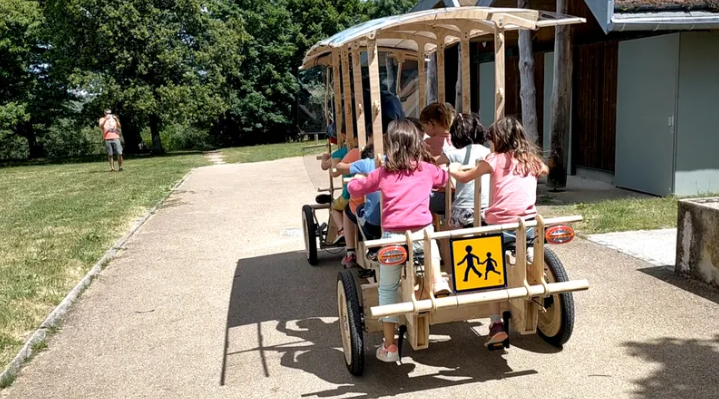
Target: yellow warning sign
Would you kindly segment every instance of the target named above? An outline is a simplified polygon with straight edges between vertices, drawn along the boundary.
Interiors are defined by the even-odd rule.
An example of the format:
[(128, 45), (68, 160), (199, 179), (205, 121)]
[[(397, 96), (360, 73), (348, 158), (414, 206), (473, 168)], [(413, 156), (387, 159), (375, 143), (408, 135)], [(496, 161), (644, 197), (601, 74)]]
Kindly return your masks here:
[(501, 234), (486, 236), (451, 240), (450, 244), (455, 292), (461, 292), (501, 288), (506, 287), (506, 268)]

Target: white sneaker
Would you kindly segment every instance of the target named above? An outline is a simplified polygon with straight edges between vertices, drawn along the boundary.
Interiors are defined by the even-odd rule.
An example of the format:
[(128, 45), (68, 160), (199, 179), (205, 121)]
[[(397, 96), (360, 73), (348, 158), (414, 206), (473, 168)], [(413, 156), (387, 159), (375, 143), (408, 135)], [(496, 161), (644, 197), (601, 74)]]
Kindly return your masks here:
[(527, 259), (528, 263), (533, 263), (534, 255), (533, 247), (528, 247), (527, 250)]
[(389, 363), (396, 362), (399, 360), (398, 350), (397, 346), (393, 344), (389, 348), (385, 348), (383, 343), (376, 351), (376, 356), (378, 360)]

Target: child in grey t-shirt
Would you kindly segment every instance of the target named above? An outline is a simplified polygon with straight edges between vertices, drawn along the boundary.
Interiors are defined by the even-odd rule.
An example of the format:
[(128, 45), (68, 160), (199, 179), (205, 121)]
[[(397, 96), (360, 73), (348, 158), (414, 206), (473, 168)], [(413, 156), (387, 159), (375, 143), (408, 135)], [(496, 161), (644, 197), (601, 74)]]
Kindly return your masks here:
[[(438, 163), (457, 163), (474, 166), (478, 160), (482, 160), (492, 151), (484, 145), (486, 141), (486, 130), (480, 122), (479, 116), (475, 113), (469, 114), (463, 113), (457, 115), (450, 128), (451, 140), (456, 148), (444, 150), (442, 156), (438, 159)], [(452, 205), (451, 214), (449, 221), (450, 226), (454, 228), (460, 228), (471, 226), (474, 220), (474, 181), (465, 184), (457, 182), (455, 199)], [(489, 204), (489, 175), (484, 175), (481, 179), (481, 204), (482, 212)]]

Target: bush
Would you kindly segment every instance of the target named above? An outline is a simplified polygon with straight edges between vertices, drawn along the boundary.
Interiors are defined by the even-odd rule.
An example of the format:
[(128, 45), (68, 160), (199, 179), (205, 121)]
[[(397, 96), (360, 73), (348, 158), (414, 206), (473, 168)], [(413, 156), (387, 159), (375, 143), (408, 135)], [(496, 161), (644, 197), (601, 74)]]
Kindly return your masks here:
[(19, 159), (25, 159), (29, 157), (29, 152), (27, 140), (24, 138), (16, 135), (9, 131), (4, 131), (0, 130), (0, 160)]
[(86, 126), (82, 127), (69, 119), (59, 119), (50, 127), (43, 138), (43, 142), (46, 154), (50, 158), (73, 157), (102, 153), (102, 140), (101, 133), (98, 129)]
[(212, 148), (211, 138), (207, 130), (201, 129), (191, 126), (186, 126), (175, 124), (168, 126), (162, 130), (160, 135), (164, 149), (167, 151), (180, 150), (202, 150)]

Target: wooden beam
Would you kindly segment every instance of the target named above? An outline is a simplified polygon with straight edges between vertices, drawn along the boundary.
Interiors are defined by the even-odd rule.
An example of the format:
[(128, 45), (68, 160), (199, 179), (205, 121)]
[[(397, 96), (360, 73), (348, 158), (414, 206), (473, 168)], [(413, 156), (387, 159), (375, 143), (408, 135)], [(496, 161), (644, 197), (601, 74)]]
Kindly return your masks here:
[(437, 74), (438, 96), (438, 102), (442, 103), (445, 102), (446, 93), (445, 70), (445, 47), (444, 43), (437, 46)]
[(356, 41), (352, 46), (352, 70), (354, 82), (354, 99), (358, 137), (358, 144), (361, 151), (366, 145), (366, 130), (364, 114), (365, 111), (363, 103), (363, 91), (361, 65), (361, 53)]
[(375, 155), (381, 157), (383, 153), (383, 138), (381, 114), (380, 86), (379, 73), (379, 60), (375, 35), (373, 34), (368, 38), (367, 45), (368, 63), (370, 87), (370, 98), (374, 149)]
[(401, 78), (403, 66), (403, 60), (400, 60), (398, 64), (398, 70), (395, 84), (396, 84), (395, 89), (395, 93), (398, 97), (400, 95), (401, 87)]
[(461, 68), (462, 106), (461, 113), (471, 113), (471, 97), (470, 80), (471, 82), (470, 73), (470, 61), (469, 32), (465, 31), (462, 38), (460, 46), (461, 46)]
[(494, 39), (495, 43), (495, 122), (503, 118), (505, 114), (505, 49), (504, 30), (497, 28)]
[(346, 127), (347, 137), (355, 139), (350, 139), (347, 141), (357, 143), (356, 137), (354, 137), (354, 122), (352, 100), (352, 94), (350, 76), (349, 49), (349, 43), (341, 49), (341, 60), (342, 80), (344, 103), (344, 118)]
[(426, 63), (425, 42), (417, 39), (418, 51), (418, 75), (419, 105), (420, 111), (425, 108), (427, 104), (426, 87)]
[(344, 143), (340, 134), (342, 130), (342, 121), (343, 119), (341, 101), (340, 62), (340, 58), (339, 49), (335, 49), (332, 54), (332, 59), (333, 63), (332, 68), (333, 74), (332, 72), (334, 95), (335, 125), (337, 136), (337, 140), (338, 148), (345, 144)]

